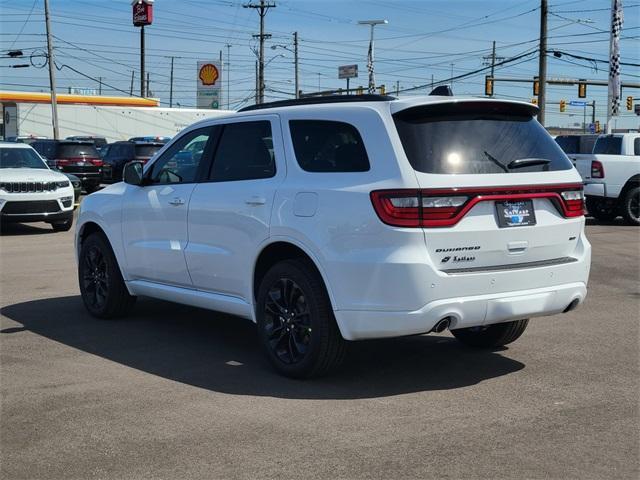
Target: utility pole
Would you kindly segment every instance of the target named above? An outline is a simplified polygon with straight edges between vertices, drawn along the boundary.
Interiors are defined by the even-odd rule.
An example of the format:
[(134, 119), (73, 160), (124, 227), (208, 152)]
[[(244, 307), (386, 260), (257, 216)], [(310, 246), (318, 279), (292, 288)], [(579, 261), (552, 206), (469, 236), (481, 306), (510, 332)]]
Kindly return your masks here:
[(55, 62), (53, 52), (52, 37), (51, 32), (50, 21), (49, 0), (44, 0), (47, 43), (49, 73), (50, 89), (52, 112), (52, 118), (53, 136), (56, 141), (59, 137), (59, 131), (57, 107), (56, 85), (55, 74)]
[(231, 109), (230, 108), (230, 49), (232, 45), (230, 44), (226, 44), (227, 52), (226, 78), (227, 82), (227, 110)]
[(149, 72), (147, 72), (146, 77), (146, 87), (145, 91), (146, 95), (150, 96), (150, 87), (149, 89), (150, 83), (150, 76)]
[(173, 84), (174, 64), (174, 58), (172, 55), (171, 59), (170, 80), (170, 92), (169, 107), (172, 108), (173, 100)]
[(257, 97), (256, 103), (262, 104), (264, 100), (264, 90), (265, 86), (264, 81), (264, 44), (265, 38), (268, 38), (272, 35), (265, 35), (264, 30), (264, 19), (270, 7), (271, 8), (275, 8), (276, 6), (274, 2), (267, 2), (264, 0), (260, 0), (260, 4), (252, 3), (244, 4), (243, 7), (255, 9), (258, 11), (260, 19), (259, 48), (258, 80)]
[(258, 104), (259, 92), (259, 80), (258, 73), (259, 69), (258, 64), (259, 63), (256, 59), (255, 66), (255, 103)]
[(540, 25), (540, 36), (539, 59), (539, 70), (538, 74), (539, 80), (539, 84), (538, 107), (539, 107), (538, 120), (543, 127), (545, 123), (546, 82), (547, 70), (546, 54), (547, 56), (547, 27), (548, 5), (547, 0), (541, 0)]
[(131, 82), (130, 89), (130, 96), (134, 96), (133, 95), (134, 82), (135, 70), (132, 70)]
[(298, 99), (299, 97), (299, 70), (298, 47), (298, 32), (293, 32), (294, 42), (294, 62), (295, 76), (294, 80), (295, 88), (295, 98)]
[(396, 80), (396, 96), (399, 96), (399, 80)]
[(102, 95), (102, 77), (98, 77), (99, 87), (98, 91), (98, 95)]
[(140, 67), (141, 71), (140, 80), (140, 96), (144, 98), (146, 96), (145, 93), (145, 45), (144, 24), (140, 28), (141, 33), (140, 42)]
[(491, 55), (483, 56), (483, 65), (491, 67), (490, 73), (490, 77), (492, 78), (494, 77), (495, 65), (497, 61), (502, 61), (506, 58), (502, 57), (498, 57), (496, 54), (496, 43), (497, 42), (493, 41), (492, 46), (492, 51)]
[(370, 41), (369, 45), (367, 66), (369, 74), (368, 94), (375, 94), (375, 85), (374, 62), (374, 26), (381, 24), (388, 24), (388, 20), (368, 20), (358, 21), (358, 24), (363, 25), (370, 25)]

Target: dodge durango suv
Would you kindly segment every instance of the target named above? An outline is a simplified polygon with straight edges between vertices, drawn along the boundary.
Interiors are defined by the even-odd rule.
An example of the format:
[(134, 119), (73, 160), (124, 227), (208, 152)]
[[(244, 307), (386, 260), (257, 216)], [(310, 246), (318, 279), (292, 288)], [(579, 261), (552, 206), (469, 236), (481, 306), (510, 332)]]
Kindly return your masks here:
[(291, 377), (309, 377), (327, 373), (342, 363), (349, 341), (439, 332), (447, 329), (465, 345), (489, 348), (506, 345), (522, 335), (530, 318), (569, 312), (586, 299), (591, 247), (584, 234), (583, 189), (580, 177), (563, 151), (536, 120), (537, 106), (521, 102), (434, 95), (404, 99), (373, 95), (311, 98), (251, 106), (228, 116), (198, 122), (181, 132), (145, 165), (133, 161), (124, 168), (124, 180), (84, 199), (75, 231), (80, 289), (87, 311), (100, 318), (123, 316), (142, 295), (233, 314), (254, 321), (265, 353), (278, 372)]

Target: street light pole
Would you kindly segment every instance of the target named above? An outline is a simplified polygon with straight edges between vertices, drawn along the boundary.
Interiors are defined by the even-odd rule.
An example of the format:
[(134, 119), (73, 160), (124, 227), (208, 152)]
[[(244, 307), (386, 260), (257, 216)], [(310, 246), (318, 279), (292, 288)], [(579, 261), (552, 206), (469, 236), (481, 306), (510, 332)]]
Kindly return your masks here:
[(358, 21), (358, 24), (363, 25), (370, 25), (370, 41), (369, 45), (367, 66), (369, 74), (368, 93), (372, 94), (375, 93), (375, 85), (374, 62), (374, 26), (381, 24), (388, 24), (388, 20), (366, 20)]
[(231, 109), (230, 108), (230, 49), (232, 45), (230, 44), (226, 44), (227, 52), (226, 78), (227, 82), (227, 110)]
[(547, 68), (546, 56), (547, 54), (547, 23), (548, 7), (547, 0), (541, 0), (540, 34), (539, 55), (539, 73), (538, 71), (539, 83), (538, 106), (539, 107), (538, 120), (543, 127), (545, 123), (546, 84)]
[(298, 48), (298, 32), (293, 32), (294, 40), (294, 57), (295, 79), (295, 99), (299, 98), (299, 71)]
[(48, 61), (49, 71), (50, 89), (52, 112), (52, 116), (53, 138), (57, 140), (59, 137), (59, 131), (57, 107), (56, 85), (55, 74), (55, 64), (53, 50), (50, 22), (49, 0), (44, 0), (45, 13), (45, 17), (47, 40)]

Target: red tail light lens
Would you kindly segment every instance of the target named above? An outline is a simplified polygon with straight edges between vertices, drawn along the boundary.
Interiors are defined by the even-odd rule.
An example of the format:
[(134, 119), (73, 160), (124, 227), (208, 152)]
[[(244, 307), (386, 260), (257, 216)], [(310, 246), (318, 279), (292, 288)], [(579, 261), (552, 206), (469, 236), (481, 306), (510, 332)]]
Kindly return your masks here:
[(583, 216), (584, 210), (583, 184), (562, 184), (564, 185), (473, 188), (436, 189), (432, 190), (381, 190), (371, 192), (371, 199), (375, 210), (381, 220), (388, 225), (400, 227), (449, 227), (456, 224), (478, 203), (488, 201), (500, 201), (548, 198), (564, 218)]
[(85, 160), (88, 160), (92, 165), (100, 167), (103, 166), (103, 160), (98, 158), (89, 158)]
[(602, 164), (600, 161), (594, 160), (591, 164), (591, 177), (594, 178), (604, 178), (605, 174), (604, 173), (604, 169)]
[[(62, 167), (72, 165), (72, 162), (71, 160), (67, 159), (56, 159), (55, 161), (55, 165), (58, 167)], [(74, 162), (73, 162), (74, 165), (76, 163)]]

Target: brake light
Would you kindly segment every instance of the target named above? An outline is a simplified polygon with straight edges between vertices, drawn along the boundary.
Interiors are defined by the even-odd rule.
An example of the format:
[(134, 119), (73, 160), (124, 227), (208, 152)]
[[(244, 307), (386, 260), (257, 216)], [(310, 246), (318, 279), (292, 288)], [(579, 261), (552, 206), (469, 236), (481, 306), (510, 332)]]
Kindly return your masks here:
[(460, 188), (425, 190), (382, 190), (370, 192), (373, 206), (380, 219), (388, 225), (400, 227), (449, 227), (456, 224), (478, 203), (488, 201), (513, 201), (540, 198), (548, 198), (553, 204), (561, 215), (567, 218), (583, 216), (584, 210), (584, 198), (581, 184), (564, 184), (560, 185), (503, 187)]
[(93, 165), (99, 167), (103, 166), (103, 160), (99, 158), (87, 158), (86, 160), (90, 162)]
[(72, 164), (71, 160), (67, 159), (56, 159), (55, 161), (55, 165), (58, 167), (60, 167), (72, 165)]
[(594, 178), (604, 178), (605, 176), (604, 170), (603, 166), (601, 162), (596, 160), (593, 160), (591, 164), (591, 177)]

